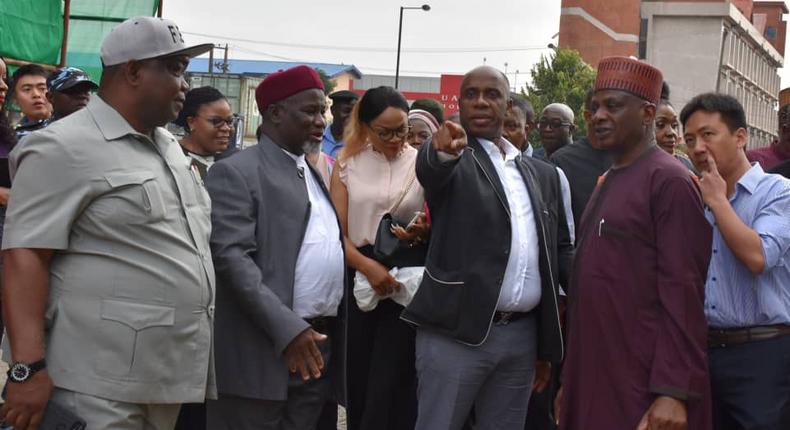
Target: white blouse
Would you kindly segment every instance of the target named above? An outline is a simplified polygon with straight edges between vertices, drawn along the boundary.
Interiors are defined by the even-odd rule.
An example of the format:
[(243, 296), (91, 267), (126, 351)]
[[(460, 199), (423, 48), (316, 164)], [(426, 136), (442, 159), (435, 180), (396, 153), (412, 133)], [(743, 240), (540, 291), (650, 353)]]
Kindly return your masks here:
[(416, 159), (418, 151), (406, 143), (396, 158), (389, 160), (369, 144), (363, 151), (346, 160), (337, 163), (340, 181), (346, 186), (348, 193), (348, 237), (355, 246), (374, 245), (376, 232), (382, 216), (389, 213), (408, 185), (408, 190), (393, 217), (405, 226), (414, 216), (416, 211), (423, 211), (424, 203), (424, 191), (416, 177)]

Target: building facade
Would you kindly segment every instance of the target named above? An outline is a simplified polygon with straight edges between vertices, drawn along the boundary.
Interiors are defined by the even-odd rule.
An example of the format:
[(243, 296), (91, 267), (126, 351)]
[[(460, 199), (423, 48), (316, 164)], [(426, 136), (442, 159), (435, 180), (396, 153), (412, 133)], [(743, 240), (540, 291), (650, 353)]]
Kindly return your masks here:
[[(406, 98), (410, 104), (417, 99), (427, 98), (436, 100), (442, 104), (444, 108), (445, 117), (460, 110), (458, 105), (461, 83), (464, 75), (442, 75), (438, 77), (399, 76), (399, 90)], [(366, 90), (380, 86), (394, 86), (394, 76), (384, 75), (374, 75), (366, 74), (361, 79), (353, 81), (351, 90), (362, 96)]]
[[(767, 146), (778, 135), (777, 100), (780, 84), (778, 70), (784, 63), (784, 39), (787, 26), (781, 16), (788, 11), (783, 1), (717, 0), (613, 0), (618, 5), (592, 0), (563, 0), (560, 37), (560, 46), (579, 50), (587, 63), (596, 64), (603, 56), (614, 55), (636, 56), (661, 69), (671, 89), (671, 101), (678, 110), (694, 95), (708, 91), (716, 91), (734, 96), (744, 105), (749, 126), (749, 147)], [(599, 47), (589, 41), (598, 41)]]
[[(275, 72), (288, 69), (305, 63), (256, 60), (229, 60), (226, 72), (217, 71), (216, 66), (213, 73), (209, 71), (209, 58), (196, 58), (191, 60), (187, 70), (187, 77), (192, 88), (207, 86), (215, 87), (227, 97), (233, 111), (242, 117), (244, 122), (243, 137), (249, 140), (255, 138), (255, 132), (262, 121), (255, 99), (255, 90), (260, 82), (268, 75)], [(323, 71), (335, 85), (335, 91), (353, 89), (353, 80), (362, 78), (362, 74), (355, 66), (351, 65), (320, 63), (306, 63), (311, 67)]]

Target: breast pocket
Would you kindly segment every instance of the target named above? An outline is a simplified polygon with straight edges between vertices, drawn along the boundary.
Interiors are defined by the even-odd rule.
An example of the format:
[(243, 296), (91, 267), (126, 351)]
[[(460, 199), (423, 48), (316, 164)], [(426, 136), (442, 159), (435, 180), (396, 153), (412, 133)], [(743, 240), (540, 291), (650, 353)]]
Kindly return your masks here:
[(156, 175), (152, 172), (132, 172), (104, 176), (111, 189), (103, 198), (94, 203), (95, 208), (114, 215), (117, 221), (126, 224), (142, 224), (160, 221), (165, 217), (165, 205), (162, 191), (156, 180)]

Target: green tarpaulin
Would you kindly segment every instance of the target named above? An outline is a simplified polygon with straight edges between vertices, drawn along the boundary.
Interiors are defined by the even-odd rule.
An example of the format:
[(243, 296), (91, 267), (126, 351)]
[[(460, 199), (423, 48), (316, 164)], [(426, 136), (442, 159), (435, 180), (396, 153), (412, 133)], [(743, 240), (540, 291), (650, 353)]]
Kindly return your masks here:
[[(55, 65), (60, 64), (60, 55), (63, 38), (63, 26), (64, 0), (0, 0), (0, 56), (18, 60)], [(161, 0), (71, 0), (66, 65), (81, 68), (90, 74), (92, 78), (99, 80), (101, 73), (101, 63), (99, 55), (101, 43), (107, 33), (120, 22), (130, 17), (139, 16), (154, 16)]]
[(0, 56), (37, 63), (54, 64), (59, 63), (63, 32), (63, 2), (59, 0), (0, 0)]

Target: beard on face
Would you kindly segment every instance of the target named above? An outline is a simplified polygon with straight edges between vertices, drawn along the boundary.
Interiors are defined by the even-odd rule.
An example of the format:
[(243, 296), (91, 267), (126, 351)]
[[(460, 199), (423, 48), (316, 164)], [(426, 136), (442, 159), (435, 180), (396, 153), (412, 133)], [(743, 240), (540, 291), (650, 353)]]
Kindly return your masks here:
[(307, 142), (303, 144), (302, 148), (304, 153), (307, 154), (312, 154), (320, 152), (321, 142), (317, 142), (315, 143), (311, 142)]

